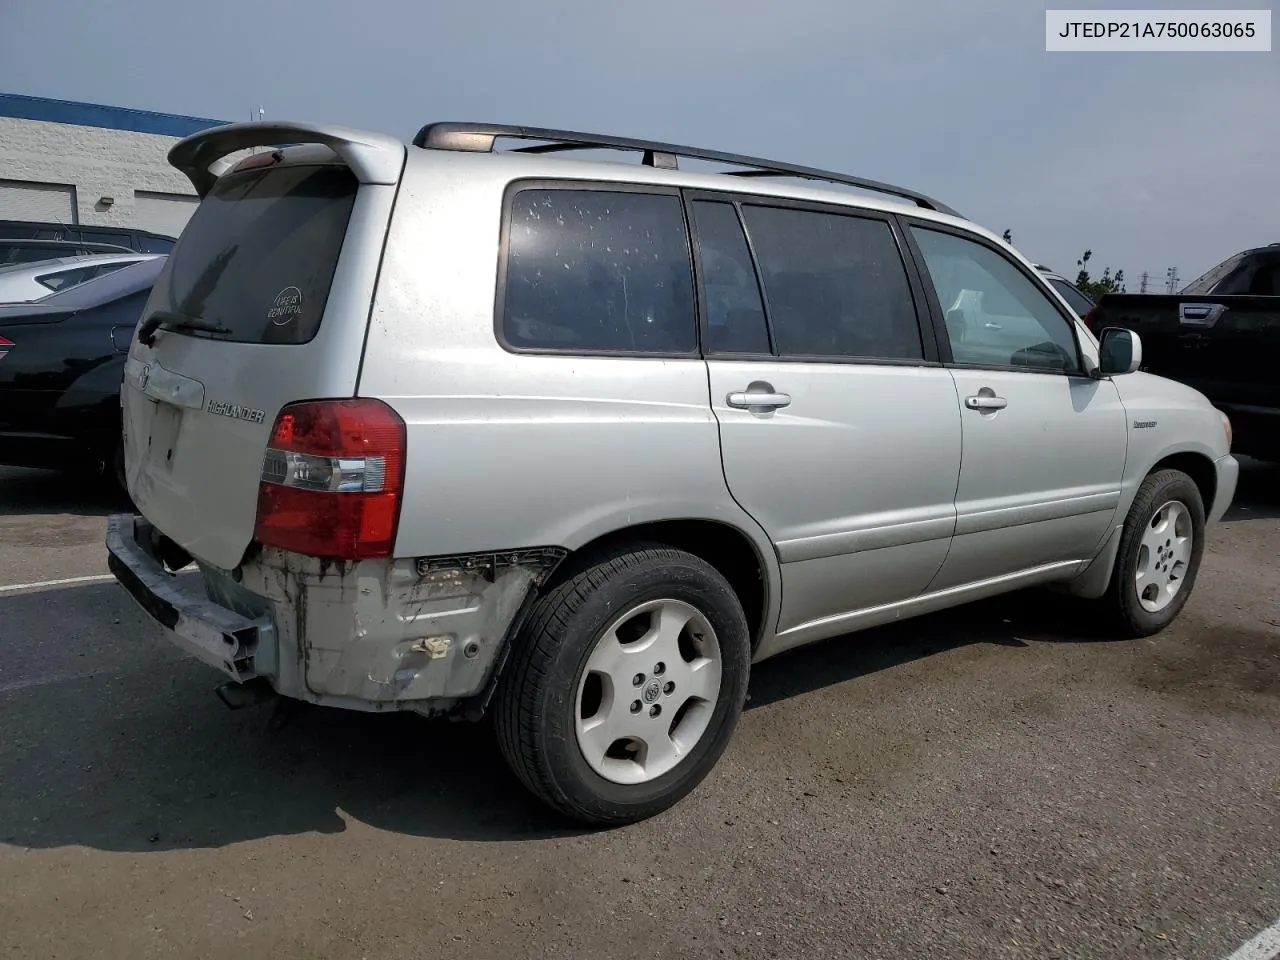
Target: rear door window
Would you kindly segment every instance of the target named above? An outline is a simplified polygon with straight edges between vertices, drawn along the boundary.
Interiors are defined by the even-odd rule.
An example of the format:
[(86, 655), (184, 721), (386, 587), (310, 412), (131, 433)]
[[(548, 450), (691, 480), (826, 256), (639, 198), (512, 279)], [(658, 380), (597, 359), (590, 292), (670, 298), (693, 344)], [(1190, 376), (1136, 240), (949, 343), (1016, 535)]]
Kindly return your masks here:
[(765, 299), (778, 353), (782, 356), (879, 360), (920, 360), (923, 356), (922, 340), (907, 273), (892, 230), (886, 220), (849, 215), (779, 207), (743, 205), (743, 216), (763, 281)]
[(757, 276), (735, 206), (726, 202), (696, 201), (691, 204), (696, 231), (698, 259), (706, 324), (706, 350), (710, 353), (737, 353), (770, 354), (770, 343)]
[(509, 222), (501, 331), (508, 347), (568, 353), (614, 353), (644, 355), (690, 355), (698, 350), (690, 253), (681, 201), (677, 195), (605, 190), (529, 188), (513, 195)]
[(318, 331), (359, 185), (351, 171), (343, 166), (287, 165), (224, 175), (198, 206), (172, 253), (167, 291), (154, 306), (221, 325), (227, 332), (180, 331), (185, 335), (248, 343), (299, 344), (311, 341)]

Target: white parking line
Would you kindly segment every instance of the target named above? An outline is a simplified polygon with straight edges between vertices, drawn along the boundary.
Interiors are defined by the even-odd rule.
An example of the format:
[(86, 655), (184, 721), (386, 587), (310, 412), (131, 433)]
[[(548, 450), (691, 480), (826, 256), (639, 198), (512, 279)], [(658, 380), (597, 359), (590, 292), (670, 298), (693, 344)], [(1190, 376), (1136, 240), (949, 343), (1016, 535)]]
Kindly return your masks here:
[(1229, 956), (1226, 960), (1276, 960), (1280, 955), (1280, 919), (1274, 924), (1262, 931)]
[(102, 574), (61, 579), (57, 579), (20, 584), (0, 586), (0, 593), (4, 593), (66, 585), (84, 583), (101, 582), (115, 579), (112, 574)]

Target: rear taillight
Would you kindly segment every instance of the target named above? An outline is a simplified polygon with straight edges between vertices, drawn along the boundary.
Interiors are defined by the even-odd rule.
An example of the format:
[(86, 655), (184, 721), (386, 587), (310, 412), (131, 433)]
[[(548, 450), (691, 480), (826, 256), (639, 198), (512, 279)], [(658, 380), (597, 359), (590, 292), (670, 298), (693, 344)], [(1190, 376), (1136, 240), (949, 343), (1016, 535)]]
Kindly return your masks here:
[(1096, 335), (1098, 334), (1098, 308), (1095, 306), (1088, 311), (1082, 319), (1084, 324), (1089, 331)]
[(0, 359), (4, 358), (13, 346), (15, 346), (14, 342), (1, 335), (0, 338)]
[(405, 424), (398, 414), (384, 403), (374, 398), (301, 402), (286, 406), (276, 419), (262, 466), (254, 538), (263, 544), (322, 558), (357, 559), (390, 556), (394, 545), (402, 496), (406, 439)]

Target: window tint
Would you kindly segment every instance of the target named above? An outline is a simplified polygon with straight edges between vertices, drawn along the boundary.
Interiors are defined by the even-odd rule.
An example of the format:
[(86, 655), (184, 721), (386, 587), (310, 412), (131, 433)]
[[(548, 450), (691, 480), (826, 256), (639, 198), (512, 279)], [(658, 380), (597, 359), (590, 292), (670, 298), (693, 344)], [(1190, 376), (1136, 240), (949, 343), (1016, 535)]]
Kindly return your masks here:
[(1252, 296), (1275, 296), (1280, 295), (1280, 261), (1260, 264), (1250, 279), (1246, 294)]
[(1203, 295), (1213, 292), (1216, 285), (1240, 266), (1246, 258), (1247, 253), (1241, 252), (1216, 265), (1184, 287), (1179, 293), (1190, 295)]
[[(1254, 271), (1252, 264), (1243, 264), (1219, 281), (1213, 289), (1212, 293), (1219, 296), (1238, 295), (1246, 294)], [(1201, 294), (1208, 291), (1200, 291)]]
[(94, 276), (98, 277), (138, 262), (131, 260), (129, 261), (120, 261), (102, 264), (98, 268)]
[(96, 231), (81, 231), (80, 240), (87, 242), (116, 245), (132, 250), (133, 244), (129, 234)]
[(781, 355), (889, 359), (920, 359), (924, 355), (905, 268), (889, 225), (883, 221), (842, 215), (751, 205), (742, 210), (760, 268), (777, 350)]
[(1070, 372), (1079, 370), (1077, 346), (1069, 322), (1034, 283), (1005, 258), (982, 244), (954, 235), (915, 227), (911, 228), (923, 255), (943, 312), (954, 361), (990, 366), (1032, 367)]
[(712, 352), (770, 353), (770, 346), (757, 278), (748, 247), (735, 209), (730, 203), (699, 201), (692, 204), (695, 222), (708, 341), (705, 348)]
[(1094, 306), (1091, 301), (1075, 287), (1066, 281), (1050, 277), (1049, 282), (1054, 288), (1068, 303), (1075, 312), (1082, 317)]
[(23, 263), (31, 263), (54, 259), (80, 252), (71, 248), (40, 246), (26, 246), (20, 243), (8, 244), (0, 243), (0, 265)]
[(44, 303), (56, 303), (59, 307), (69, 310), (80, 310), (93, 308), (139, 291), (150, 291), (164, 267), (164, 259), (157, 258), (133, 263), (127, 266), (49, 295), (44, 299)]
[(691, 353), (697, 345), (690, 253), (680, 200), (676, 196), (588, 190), (528, 189), (515, 195), (511, 213), (503, 322), (504, 337), (513, 347), (641, 353)]
[(196, 209), (171, 257), (167, 289), (158, 291), (155, 306), (217, 323), (228, 329), (226, 333), (181, 334), (252, 343), (297, 344), (312, 340), (319, 328), (358, 189), (358, 182), (348, 167), (289, 165), (225, 174)]
[(95, 276), (99, 268), (95, 264), (41, 275), (35, 277), (36, 281), (50, 290), (55, 291), (62, 290), (83, 282)]
[[(1269, 296), (1280, 295), (1280, 263), (1275, 263), (1257, 258), (1253, 258), (1241, 265), (1218, 283), (1210, 292), (1215, 296)], [(1200, 295), (1204, 295), (1207, 291), (1196, 291)]]
[(167, 238), (148, 236), (142, 236), (138, 238), (140, 251), (144, 253), (168, 253), (174, 248), (175, 241)]

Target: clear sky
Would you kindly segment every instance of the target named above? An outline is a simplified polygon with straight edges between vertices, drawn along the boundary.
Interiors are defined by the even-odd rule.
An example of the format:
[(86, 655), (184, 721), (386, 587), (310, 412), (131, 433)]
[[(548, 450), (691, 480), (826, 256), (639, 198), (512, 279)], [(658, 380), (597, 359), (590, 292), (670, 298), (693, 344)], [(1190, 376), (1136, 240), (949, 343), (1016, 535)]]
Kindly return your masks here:
[[(225, 0), (200, 4), (172, 0), (0, 0), (0, 90), (240, 121), (261, 104), (270, 118), (336, 122), (410, 137), (427, 120), (458, 119), (565, 127), (688, 143), (843, 170), (912, 187), (936, 197), (997, 232), (1010, 227), (1016, 245), (1030, 257), (1072, 275), (1081, 250), (1091, 247), (1096, 265), (1121, 265), (1129, 278), (1175, 265), (1185, 281), (1240, 248), (1280, 240), (1280, 52), (1237, 54), (1045, 53), (1045, 5), (1019, 0), (783, 0), (649, 0), (643, 3), (612, 0), (435, 0)], [(1164, 0), (1162, 7), (1275, 7), (1275, 0), (1180, 4)]]

